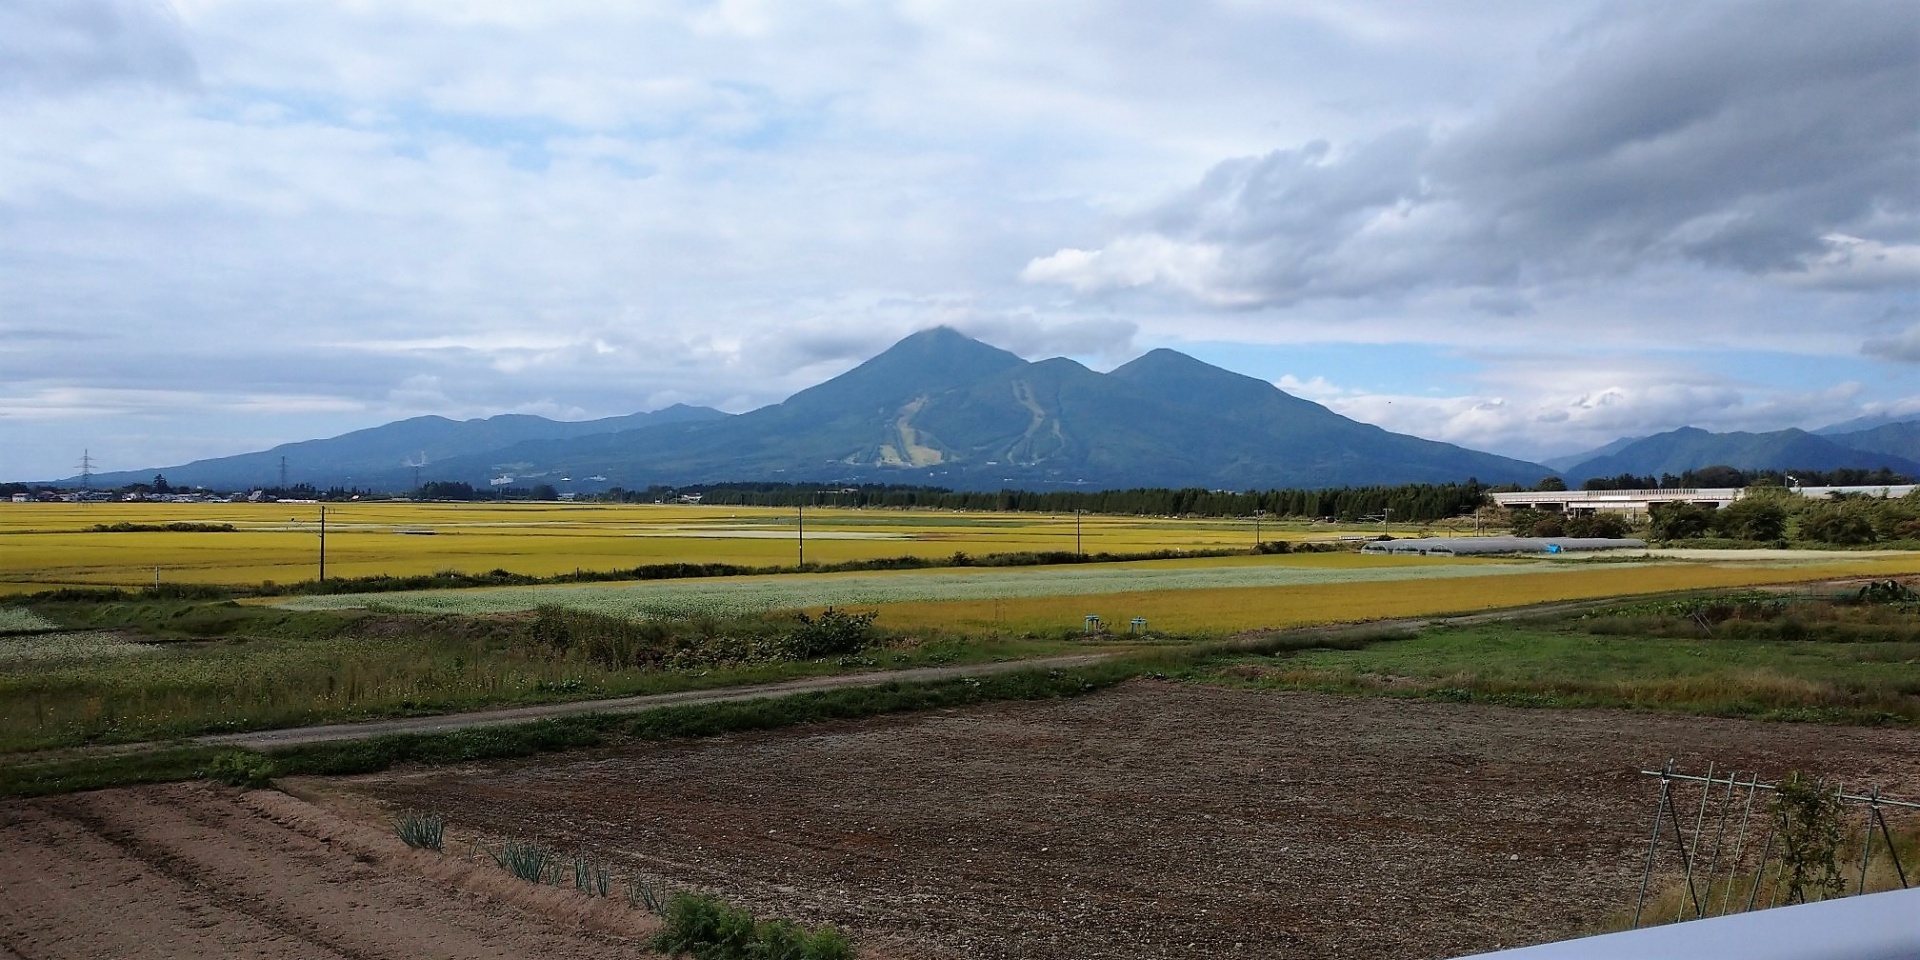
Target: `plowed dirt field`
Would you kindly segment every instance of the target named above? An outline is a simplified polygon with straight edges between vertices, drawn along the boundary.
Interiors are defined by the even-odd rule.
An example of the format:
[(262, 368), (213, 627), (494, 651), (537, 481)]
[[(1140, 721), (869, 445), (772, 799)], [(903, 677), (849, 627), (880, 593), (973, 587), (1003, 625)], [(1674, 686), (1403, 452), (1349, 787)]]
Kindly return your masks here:
[(1613, 711), (1556, 711), (1244, 691), (1140, 681), (1073, 701), (1001, 705), (751, 734), (501, 765), (384, 775), (306, 787), (335, 791), (335, 802), (442, 811), (462, 835), (527, 838), (606, 859), (677, 886), (713, 889), (757, 911), (810, 922), (833, 922), (889, 956), (953, 958), (1442, 958), (1590, 932), (1631, 907), (1658, 784), (1634, 772), (1674, 758), (1697, 772), (1711, 762), (1776, 778), (1792, 768), (1824, 772), (1901, 797), (1920, 796), (1920, 731), (1784, 725)]
[[(1920, 796), (1920, 731), (1776, 725), (1613, 711), (1554, 711), (1244, 691), (1143, 681), (1072, 701), (987, 706), (491, 765), (284, 783), (294, 795), (189, 784), (0, 803), (0, 958), (479, 958), (640, 955), (654, 921), (623, 903), (511, 880), (464, 841), (529, 838), (682, 888), (711, 889), (763, 913), (843, 926), (872, 958), (1436, 958), (1578, 934), (1631, 907), (1656, 785), (1633, 772), (1676, 756), (1684, 767), (1734, 766), (1774, 778), (1792, 768), (1824, 771), (1902, 797)], [(395, 839), (382, 811), (405, 806), (452, 817), (448, 854), (409, 851)]]
[(266, 958), (293, 960), (403, 960), (636, 955), (655, 926), (650, 917), (617, 904), (507, 879), (497, 868), (407, 849), (387, 830), (337, 817), (291, 797), (267, 791), (245, 793), (200, 783), (108, 791), (0, 804), (0, 959), (27, 960)]

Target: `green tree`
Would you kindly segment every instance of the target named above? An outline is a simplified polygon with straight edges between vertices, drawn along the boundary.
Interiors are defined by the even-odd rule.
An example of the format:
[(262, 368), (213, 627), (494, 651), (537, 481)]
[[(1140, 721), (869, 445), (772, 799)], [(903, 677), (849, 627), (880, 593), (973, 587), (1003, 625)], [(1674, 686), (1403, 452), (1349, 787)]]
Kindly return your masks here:
[(1734, 539), (1761, 542), (1778, 540), (1783, 537), (1786, 529), (1787, 511), (1775, 498), (1747, 497), (1735, 501), (1727, 507), (1716, 512), (1713, 517), (1713, 528), (1716, 533)]
[(1799, 514), (1797, 527), (1801, 539), (1837, 545), (1859, 545), (1875, 542), (1878, 538), (1873, 507), (1858, 501), (1835, 501), (1815, 504)]
[(1535, 486), (1535, 491), (1547, 492), (1566, 491), (1567, 487), (1564, 479), (1556, 475), (1542, 478)]
[(1608, 512), (1598, 512), (1590, 514), (1572, 517), (1565, 522), (1564, 528), (1567, 536), (1589, 538), (1618, 538), (1626, 536), (1630, 529), (1627, 520), (1619, 514)]
[(1655, 539), (1668, 540), (1688, 539), (1706, 535), (1712, 525), (1712, 513), (1707, 509), (1691, 503), (1681, 502), (1656, 503), (1650, 508), (1651, 534)]

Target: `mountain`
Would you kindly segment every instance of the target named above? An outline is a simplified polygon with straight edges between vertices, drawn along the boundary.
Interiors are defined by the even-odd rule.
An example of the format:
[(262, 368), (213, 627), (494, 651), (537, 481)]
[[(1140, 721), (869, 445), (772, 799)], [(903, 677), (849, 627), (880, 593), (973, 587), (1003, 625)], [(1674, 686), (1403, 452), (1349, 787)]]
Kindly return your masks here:
[(1898, 457), (1911, 461), (1920, 461), (1920, 421), (1907, 421), (1887, 423), (1867, 429), (1826, 435), (1826, 439), (1852, 449)]
[(1622, 437), (1600, 447), (1582, 452), (1562, 455), (1541, 460), (1540, 462), (1558, 472), (1564, 472), (1586, 461), (1614, 454), (1645, 438), (1641, 437)]
[(1823, 436), (1830, 436), (1862, 432), (1873, 428), (1916, 419), (1913, 413), (1903, 414), (1879, 413), (1859, 417), (1815, 429), (1810, 432)]
[(1261, 381), (1214, 367), (1170, 350), (1156, 350), (1104, 375), (1063, 357), (1032, 362), (944, 327), (915, 333), (846, 373), (766, 407), (736, 416), (690, 406), (574, 424), (517, 415), (459, 422), (431, 416), (245, 455), (93, 477), (99, 487), (146, 481), (163, 472), (173, 484), (232, 489), (276, 483), (283, 455), (289, 481), (403, 491), (419, 481), (509, 482), (518, 487), (570, 478), (574, 490), (723, 481), (894, 482), (938, 485), (962, 489), (1182, 487), (1229, 489), (1447, 482), (1476, 477), (1486, 483), (1533, 483), (1551, 471), (1542, 466), (1392, 432), (1352, 420)]
[(572, 439), (542, 439), (435, 464), (432, 477), (476, 482), (494, 476), (602, 476), (625, 487), (727, 480), (926, 483), (965, 489), (1155, 486), (1308, 487), (1480, 479), (1486, 483), (1534, 482), (1549, 471), (1541, 466), (1394, 433), (1346, 418), (1272, 386), (1165, 350), (1156, 350), (1106, 375), (1062, 358), (1031, 362), (943, 327), (915, 334), (846, 373), (767, 407), (719, 421), (665, 425)]
[[(284, 444), (266, 451), (197, 461), (169, 467), (96, 474), (91, 478), (95, 486), (110, 487), (151, 481), (156, 473), (164, 474), (172, 485), (227, 489), (272, 486), (280, 481), (281, 458), (285, 458), (288, 482), (322, 486), (378, 483), (410, 488), (413, 465), (420, 465), (423, 479), (438, 478), (440, 461), (502, 448), (530, 440), (574, 438), (662, 424), (715, 421), (729, 415), (709, 408), (677, 404), (657, 411), (586, 421), (557, 421), (537, 416), (512, 414), (459, 421), (437, 416), (417, 417), (328, 438)], [(60, 482), (66, 485), (78, 484), (78, 477)]]
[(1897, 456), (1843, 446), (1837, 437), (1822, 437), (1797, 429), (1763, 433), (1716, 433), (1688, 427), (1641, 439), (1609, 454), (1586, 460), (1563, 472), (1569, 484), (1577, 484), (1591, 477), (1609, 477), (1624, 474), (1661, 476), (1712, 465), (1726, 465), (1741, 469), (1785, 469), (1830, 470), (1840, 468), (1876, 469), (1884, 466), (1903, 474), (1920, 473), (1920, 463)]

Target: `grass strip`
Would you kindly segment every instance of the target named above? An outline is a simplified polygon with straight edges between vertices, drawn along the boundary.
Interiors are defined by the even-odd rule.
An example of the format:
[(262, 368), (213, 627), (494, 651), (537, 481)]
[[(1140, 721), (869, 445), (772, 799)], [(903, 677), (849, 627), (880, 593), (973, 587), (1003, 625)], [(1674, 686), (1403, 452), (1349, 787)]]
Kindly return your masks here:
[(21, 798), (145, 784), (176, 782), (205, 777), (213, 760), (224, 751), (216, 747), (173, 747), (103, 756), (74, 757), (0, 765), (0, 798)]

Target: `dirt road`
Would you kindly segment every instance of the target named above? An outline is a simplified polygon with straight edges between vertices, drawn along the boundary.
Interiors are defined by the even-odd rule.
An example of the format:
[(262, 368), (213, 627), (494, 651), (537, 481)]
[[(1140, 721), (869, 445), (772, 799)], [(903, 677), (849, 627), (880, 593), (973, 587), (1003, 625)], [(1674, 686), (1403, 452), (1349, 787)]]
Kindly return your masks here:
[(322, 742), (363, 739), (393, 734), (435, 732), (515, 724), (562, 716), (635, 713), (662, 707), (733, 702), (895, 682), (918, 683), (1028, 669), (1068, 669), (1104, 660), (1110, 654), (1092, 653), (1007, 662), (919, 668), (807, 678), (776, 683), (509, 708), (499, 708), (433, 716), (292, 728), (197, 737), (196, 744), (264, 749)]
[[(992, 663), (919, 668), (818, 677), (775, 683), (630, 697), (480, 710), (433, 716), (202, 736), (193, 740), (200, 745), (266, 749), (312, 743), (371, 738), (390, 734), (427, 733), (512, 724), (563, 716), (634, 713), (670, 706), (733, 702), (895, 682), (918, 683), (1029, 669), (1069, 669), (1106, 660), (1115, 653), (1101, 652)], [(1610, 601), (1577, 601), (1555, 603), (1451, 617), (1370, 621), (1299, 628), (1277, 632), (1323, 635), (1415, 629), (1430, 625), (1482, 623), (1561, 614), (1597, 606)], [(105, 748), (123, 752), (139, 749), (139, 744)]]

